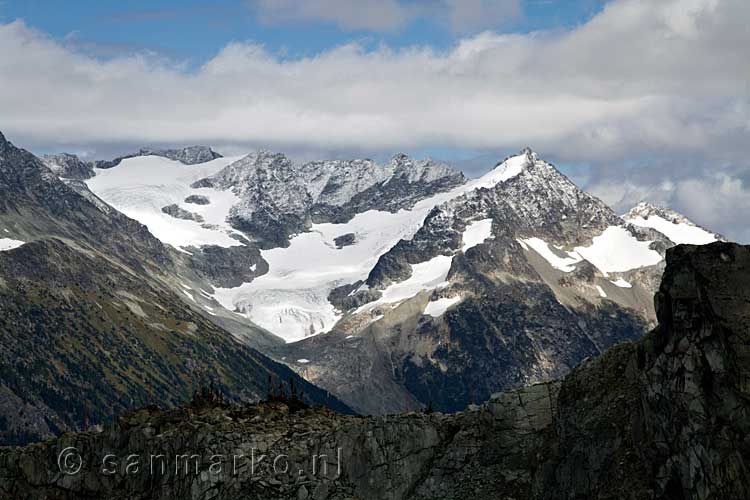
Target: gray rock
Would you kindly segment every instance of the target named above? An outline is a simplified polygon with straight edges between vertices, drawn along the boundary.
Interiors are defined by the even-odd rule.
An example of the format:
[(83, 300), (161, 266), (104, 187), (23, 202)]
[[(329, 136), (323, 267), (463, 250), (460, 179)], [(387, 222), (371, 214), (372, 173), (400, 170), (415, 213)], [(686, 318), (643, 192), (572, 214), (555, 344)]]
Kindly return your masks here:
[(339, 248), (343, 248), (343, 247), (351, 245), (355, 243), (355, 233), (348, 233), (343, 235), (339, 236), (334, 239), (334, 244)]
[(95, 175), (91, 163), (81, 161), (76, 155), (67, 153), (59, 153), (61, 154), (43, 155), (40, 159), (57, 175), (62, 178), (80, 180), (89, 179)]
[(190, 203), (200, 205), (206, 205), (210, 204), (210, 201), (208, 197), (200, 195), (191, 195), (187, 197), (184, 199), (185, 203)]
[[(487, 403), (458, 414), (416, 413), (378, 417), (352, 417), (317, 408), (296, 409), (282, 402), (233, 407), (209, 401), (172, 411), (149, 408), (125, 415), (104, 432), (72, 434), (25, 448), (0, 448), (0, 492), (12, 498), (93, 498), (168, 499), (189, 498), (196, 487), (218, 499), (249, 498), (318, 498), (401, 499), (510, 498), (518, 500), (708, 499), (748, 497), (750, 454), (746, 437), (750, 431), (750, 315), (750, 247), (717, 242), (703, 247), (681, 246), (669, 250), (666, 273), (656, 300), (660, 325), (639, 343), (624, 343), (578, 367), (562, 380), (493, 395)], [(210, 485), (175, 473), (170, 469), (157, 481), (128, 477), (121, 470), (107, 480), (95, 480), (102, 455), (109, 452), (121, 457), (158, 451), (170, 456), (190, 450), (204, 451), (210, 442), (210, 453), (231, 456), (257, 449), (268, 457), (282, 457), (292, 474), (278, 472), (269, 458), (254, 470), (248, 465)], [(78, 475), (61, 477), (56, 468), (56, 456), (68, 445), (82, 451), (84, 468)], [(199, 462), (197, 478), (207, 477), (208, 464)]]
[(191, 212), (180, 207), (176, 204), (172, 204), (161, 208), (161, 211), (175, 218), (186, 220), (190, 220), (201, 223), (204, 222), (204, 218), (201, 215)]
[(188, 146), (188, 147), (177, 149), (156, 149), (142, 148), (136, 153), (131, 154), (119, 157), (112, 160), (102, 160), (93, 162), (93, 166), (97, 168), (104, 169), (112, 168), (118, 166), (122, 160), (142, 156), (160, 156), (180, 162), (187, 165), (192, 165), (207, 162), (223, 156), (206, 146)]

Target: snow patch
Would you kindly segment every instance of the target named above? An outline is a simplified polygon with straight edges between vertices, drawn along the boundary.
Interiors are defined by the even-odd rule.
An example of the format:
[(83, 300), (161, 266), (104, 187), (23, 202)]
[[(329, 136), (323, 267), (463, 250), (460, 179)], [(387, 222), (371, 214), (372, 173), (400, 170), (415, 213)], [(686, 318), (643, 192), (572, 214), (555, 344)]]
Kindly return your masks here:
[(654, 265), (662, 261), (662, 256), (656, 251), (649, 248), (651, 241), (638, 241), (631, 233), (621, 226), (610, 226), (600, 235), (593, 238), (592, 246), (586, 247), (576, 247), (575, 251), (581, 256), (599, 269), (605, 276), (609, 273), (623, 272), (638, 268)]
[(412, 275), (407, 279), (403, 281), (389, 285), (386, 289), (382, 291), (382, 295), (378, 300), (361, 306), (357, 311), (357, 313), (371, 310), (379, 305), (397, 303), (414, 296), (424, 290), (430, 290), (442, 287), (447, 286), (446, 280), (452, 261), (453, 256), (444, 256), (440, 255), (422, 263), (412, 265)]
[(546, 241), (535, 237), (522, 240), (516, 240), (523, 245), (530, 247), (541, 256), (554, 268), (567, 273), (575, 270), (575, 265), (582, 260), (581, 256), (573, 252), (568, 252), (566, 256), (561, 256), (551, 250)]
[(460, 302), (463, 299), (459, 296), (455, 297), (445, 298), (440, 298), (436, 300), (432, 301), (428, 303), (424, 310), (424, 315), (428, 315), (436, 318), (441, 316), (445, 313), (447, 309), (456, 304)]
[(375, 316), (368, 322), (368, 325), (376, 322), (384, 318), (384, 315), (380, 314)]
[(599, 292), (600, 297), (605, 298), (607, 298), (607, 295), (601, 286), (597, 285), (596, 287), (598, 292)]
[(475, 221), (469, 224), (463, 233), (463, 241), (462, 252), (465, 252), (469, 249), (482, 243), (492, 236), (492, 219), (482, 219), (484, 220)]
[(639, 241), (622, 226), (610, 226), (598, 236), (594, 237), (591, 245), (587, 247), (576, 247), (573, 251), (565, 252), (558, 249), (558, 254), (551, 250), (547, 242), (538, 238), (531, 238), (517, 241), (532, 248), (555, 268), (564, 272), (571, 272), (575, 269), (575, 265), (583, 260), (588, 261), (600, 270), (605, 277), (610, 273), (623, 272), (638, 268), (654, 265), (660, 262), (662, 258), (658, 252), (649, 248), (651, 241)]
[(632, 288), (632, 284), (621, 278), (615, 281), (609, 281), (613, 284), (621, 288)]
[(310, 362), (310, 360), (303, 358), (299, 359), (297, 359), (297, 362), (302, 364), (306, 364)]
[(25, 242), (18, 240), (7, 238), (0, 238), (0, 251), (6, 251), (14, 249), (22, 246)]

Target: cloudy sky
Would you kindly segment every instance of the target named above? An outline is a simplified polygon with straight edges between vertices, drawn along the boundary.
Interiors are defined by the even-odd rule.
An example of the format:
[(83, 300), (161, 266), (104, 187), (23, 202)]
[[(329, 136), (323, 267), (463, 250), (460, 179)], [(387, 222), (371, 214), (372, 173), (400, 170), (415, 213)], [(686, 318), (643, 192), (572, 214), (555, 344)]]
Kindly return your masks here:
[(450, 159), (471, 174), (490, 169), (495, 161), (528, 145), (559, 166), (577, 182), (621, 211), (641, 200), (667, 204), (728, 237), (750, 243), (750, 29), (750, 1), (741, 0), (253, 0), (132, 2), (0, 0), (0, 129), (12, 142), (37, 152), (66, 150), (98, 158), (144, 146), (208, 144), (228, 153), (261, 147), (284, 150), (300, 156), (387, 156), (398, 151)]

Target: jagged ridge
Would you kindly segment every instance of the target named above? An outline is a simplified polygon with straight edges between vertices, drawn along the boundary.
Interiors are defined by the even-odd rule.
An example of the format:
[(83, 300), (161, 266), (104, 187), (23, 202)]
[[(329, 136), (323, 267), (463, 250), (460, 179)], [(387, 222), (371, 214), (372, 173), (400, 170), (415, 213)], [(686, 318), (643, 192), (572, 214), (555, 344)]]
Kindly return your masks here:
[(233, 207), (230, 216), (235, 227), (261, 239), (266, 246), (286, 246), (288, 236), (305, 230), (313, 223), (345, 223), (358, 213), (373, 209), (393, 212), (413, 205), (416, 201), (465, 182), (462, 174), (446, 165), (431, 160), (413, 161), (405, 155), (396, 155), (387, 165), (380, 165), (371, 160), (341, 160), (319, 161), (296, 164), (282, 154), (260, 151), (245, 157), (212, 176), (195, 182), (192, 188), (211, 187), (224, 190), (231, 189), (242, 201)]

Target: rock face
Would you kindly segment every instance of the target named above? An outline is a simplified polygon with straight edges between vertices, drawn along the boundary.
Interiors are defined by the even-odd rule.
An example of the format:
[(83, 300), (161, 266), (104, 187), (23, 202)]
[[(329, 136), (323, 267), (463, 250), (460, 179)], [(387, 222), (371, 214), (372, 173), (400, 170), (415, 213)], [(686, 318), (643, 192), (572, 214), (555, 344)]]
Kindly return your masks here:
[[(500, 498), (547, 500), (673, 499), (678, 500), (741, 499), (750, 496), (750, 444), (746, 441), (750, 428), (750, 309), (750, 248), (726, 243), (716, 243), (702, 247), (680, 246), (668, 251), (666, 271), (656, 302), (660, 325), (639, 343), (624, 343), (573, 370), (565, 379), (494, 395), (488, 403), (457, 414), (419, 413), (382, 417), (349, 417), (318, 409), (298, 409), (279, 402), (241, 407), (212, 404), (167, 411), (151, 408), (132, 413), (102, 431), (73, 434), (32, 447), (0, 450), (0, 494), (3, 498), (222, 499), (249, 498), (381, 499)], [(71, 476), (59, 472), (58, 453), (73, 446), (82, 458), (81, 470)], [(163, 454), (167, 464), (164, 474), (147, 463), (152, 454)], [(186, 473), (182, 461), (175, 470), (176, 456), (197, 454)], [(135, 469), (124, 462), (130, 454), (138, 458), (142, 467)], [(76, 470), (78, 462), (75, 456), (61, 465)]]
[(91, 163), (82, 161), (75, 155), (67, 153), (61, 153), (52, 155), (45, 155), (41, 157), (42, 161), (54, 172), (61, 178), (79, 180), (89, 179), (95, 175)]
[(239, 286), (243, 283), (251, 282), (254, 278), (263, 274), (268, 271), (268, 265), (262, 258), (257, 248), (245, 246), (222, 247), (216, 246), (203, 246), (199, 249), (192, 249), (192, 254), (189, 258), (191, 268), (215, 287), (227, 288)]

